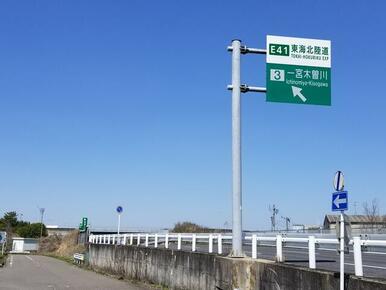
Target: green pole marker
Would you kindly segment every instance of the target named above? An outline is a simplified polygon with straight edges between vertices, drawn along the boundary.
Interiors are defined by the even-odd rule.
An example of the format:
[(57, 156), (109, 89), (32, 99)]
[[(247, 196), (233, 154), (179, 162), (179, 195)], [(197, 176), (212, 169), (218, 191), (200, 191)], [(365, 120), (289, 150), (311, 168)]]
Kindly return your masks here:
[(82, 221), (79, 226), (79, 229), (81, 232), (86, 230), (88, 225), (88, 219), (87, 217), (83, 217), (82, 220)]
[(321, 40), (267, 35), (267, 52), (266, 77), (267, 87), (266, 100), (271, 102), (323, 105), (331, 106), (331, 42), (328, 40)]
[(83, 217), (82, 222), (84, 228), (87, 228), (88, 222), (88, 218), (87, 217)]

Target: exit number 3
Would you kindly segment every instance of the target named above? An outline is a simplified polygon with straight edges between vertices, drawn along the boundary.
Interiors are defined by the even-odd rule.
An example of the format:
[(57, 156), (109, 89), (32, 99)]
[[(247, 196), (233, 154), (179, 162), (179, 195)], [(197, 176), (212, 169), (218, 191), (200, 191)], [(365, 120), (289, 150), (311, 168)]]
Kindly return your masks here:
[(284, 70), (276, 69), (271, 69), (270, 72), (270, 80), (273, 81), (285, 81), (285, 72)]

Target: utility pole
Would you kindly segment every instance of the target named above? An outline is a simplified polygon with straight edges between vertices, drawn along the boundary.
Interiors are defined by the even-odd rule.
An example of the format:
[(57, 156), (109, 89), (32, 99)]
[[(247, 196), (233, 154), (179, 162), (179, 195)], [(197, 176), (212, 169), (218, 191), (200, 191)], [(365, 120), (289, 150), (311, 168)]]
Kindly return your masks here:
[(273, 204), (273, 208), (269, 207), (269, 210), (272, 211), (271, 222), (271, 231), (276, 231), (276, 215), (278, 214), (279, 210), (280, 209), (276, 208), (275, 204)]
[(291, 222), (289, 217), (283, 217), (283, 216), (282, 217), (285, 221), (286, 225), (286, 229), (287, 233), (289, 230), (289, 226), (290, 222)]

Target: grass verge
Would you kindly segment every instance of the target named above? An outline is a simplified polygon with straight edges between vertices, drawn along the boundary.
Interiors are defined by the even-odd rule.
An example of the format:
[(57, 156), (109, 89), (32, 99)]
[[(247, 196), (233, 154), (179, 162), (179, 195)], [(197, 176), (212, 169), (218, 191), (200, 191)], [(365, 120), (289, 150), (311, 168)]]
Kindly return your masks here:
[(50, 253), (39, 253), (39, 255), (41, 255), (54, 258), (71, 264), (74, 264), (74, 261), (72, 257), (65, 256), (61, 256), (56, 254)]

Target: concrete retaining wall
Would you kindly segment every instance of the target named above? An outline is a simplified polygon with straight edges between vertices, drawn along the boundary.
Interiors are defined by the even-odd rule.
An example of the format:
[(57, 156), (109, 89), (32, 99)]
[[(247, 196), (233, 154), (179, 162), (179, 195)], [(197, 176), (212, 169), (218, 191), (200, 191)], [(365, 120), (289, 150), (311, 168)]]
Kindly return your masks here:
[[(248, 258), (236, 259), (214, 255), (170, 250), (128, 246), (106, 245), (90, 245), (89, 254), (89, 264), (94, 270), (121, 276), (129, 279), (145, 281), (165, 286), (171, 289), (215, 289), (232, 290), (237, 289), (250, 290), (254, 289), (269, 290), (307, 290), (311, 289), (330, 290), (339, 289), (339, 277), (334, 277), (333, 273), (306, 269), (264, 260), (253, 260)], [(355, 290), (386, 290), (386, 282), (381, 282), (368, 279), (361, 279), (351, 276), (346, 279), (346, 289)]]

